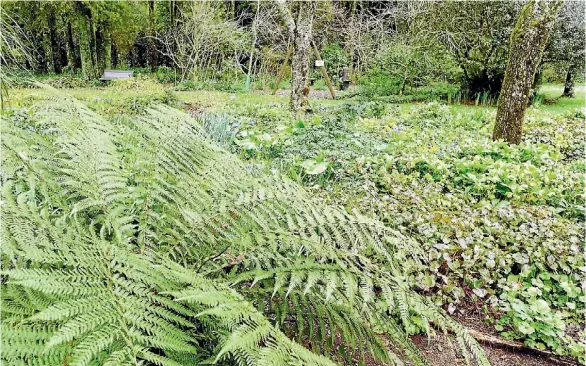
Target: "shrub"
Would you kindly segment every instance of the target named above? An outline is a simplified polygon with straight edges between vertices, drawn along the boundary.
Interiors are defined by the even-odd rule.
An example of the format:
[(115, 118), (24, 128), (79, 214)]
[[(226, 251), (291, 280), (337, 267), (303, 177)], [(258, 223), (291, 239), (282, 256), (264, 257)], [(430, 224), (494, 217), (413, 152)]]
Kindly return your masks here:
[(175, 83), (177, 80), (177, 73), (173, 68), (166, 66), (159, 66), (156, 71), (155, 75), (158, 82), (163, 83)]
[(387, 71), (375, 69), (368, 72), (360, 81), (361, 93), (364, 97), (369, 98), (384, 96), (398, 95), (400, 91), (401, 79), (392, 75)]

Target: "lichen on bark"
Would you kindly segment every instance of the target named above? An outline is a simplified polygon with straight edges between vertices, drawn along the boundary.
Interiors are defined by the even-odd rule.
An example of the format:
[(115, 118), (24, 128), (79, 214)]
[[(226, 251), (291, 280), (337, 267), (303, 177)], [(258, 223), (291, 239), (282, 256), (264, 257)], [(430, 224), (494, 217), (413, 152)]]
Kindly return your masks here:
[(84, 78), (89, 80), (93, 78), (95, 73), (94, 69), (94, 65), (92, 57), (90, 38), (90, 24), (89, 20), (86, 15), (80, 13), (77, 17), (77, 26), (79, 41), (79, 50), (81, 59), (81, 63), (82, 71)]
[(304, 2), (299, 2), (298, 15), (294, 32), (294, 49), (292, 59), (292, 70), (291, 93), (290, 106), (293, 111), (297, 111), (306, 110), (309, 105), (308, 93), (309, 89), (309, 58), (311, 51), (311, 44), (313, 15), (315, 11), (315, 1), (306, 1)]
[(510, 53), (504, 80), (498, 102), (496, 121), (492, 140), (504, 140), (510, 143), (517, 144), (521, 142), (524, 117), (531, 94), (531, 90), (536, 71), (540, 61), (550, 32), (558, 12), (563, 4), (563, 0), (548, 1), (544, 0), (532, 0), (523, 7), (510, 39)]
[(290, 109), (294, 112), (300, 112), (308, 109), (309, 105), (308, 93), (309, 91), (309, 57), (311, 52), (311, 48), (313, 17), (316, 9), (315, 0), (301, 1), (296, 2), (297, 10), (297, 20), (294, 20), (285, 0), (274, 0), (277, 6), (284, 22), (288, 29), (290, 39), (293, 41), (292, 70), (291, 88)]

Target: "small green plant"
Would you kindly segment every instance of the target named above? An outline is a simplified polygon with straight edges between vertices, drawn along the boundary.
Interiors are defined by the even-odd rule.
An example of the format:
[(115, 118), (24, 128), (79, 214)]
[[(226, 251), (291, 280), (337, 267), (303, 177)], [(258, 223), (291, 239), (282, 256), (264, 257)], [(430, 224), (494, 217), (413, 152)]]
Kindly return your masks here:
[(506, 313), (497, 322), (495, 327), (497, 331), (501, 331), (501, 335), (507, 338), (523, 340), (526, 345), (542, 349), (550, 349), (559, 354), (569, 354), (580, 359), (584, 363), (584, 345), (573, 340), (565, 335), (566, 322), (561, 312), (551, 309), (548, 303), (543, 299), (537, 298), (538, 291), (534, 288), (530, 288), (524, 292), (529, 294), (526, 299), (512, 298), (507, 298), (506, 306), (501, 309)]

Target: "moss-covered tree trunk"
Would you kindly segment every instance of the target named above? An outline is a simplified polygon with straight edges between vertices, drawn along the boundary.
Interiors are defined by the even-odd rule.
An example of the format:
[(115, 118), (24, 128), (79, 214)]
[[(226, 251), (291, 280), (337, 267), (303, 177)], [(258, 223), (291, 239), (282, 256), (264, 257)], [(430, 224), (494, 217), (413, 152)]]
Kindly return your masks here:
[(66, 49), (67, 61), (67, 65), (70, 71), (74, 72), (78, 66), (76, 60), (75, 46), (73, 39), (73, 32), (71, 23), (68, 19), (67, 23), (66, 34)]
[(308, 96), (309, 88), (309, 57), (311, 53), (311, 43), (313, 16), (316, 7), (314, 1), (303, 1), (298, 3), (298, 14), (294, 34), (294, 49), (292, 57), (292, 69), (291, 92), (290, 106), (293, 111), (307, 110), (309, 104), (309, 100)]
[[(79, 48), (81, 63), (82, 73), (85, 79), (92, 79), (95, 75), (95, 66), (93, 60), (91, 40), (93, 30), (91, 27), (90, 21), (87, 13), (90, 11), (83, 5), (79, 5), (79, 7), (76, 21), (79, 40)], [(80, 2), (75, 4), (81, 4)]]
[(299, 1), (294, 4), (298, 6), (297, 13), (297, 21), (294, 20), (285, 0), (275, 0), (281, 14), (282, 18), (288, 29), (290, 38), (293, 42), (292, 69), (291, 92), (290, 107), (292, 111), (296, 112), (308, 109), (309, 103), (308, 95), (309, 89), (309, 56), (311, 52), (311, 43), (313, 16), (316, 9), (316, 5), (314, 0), (308, 1)]
[(45, 74), (48, 72), (47, 65), (47, 51), (46, 42), (42, 33), (34, 32), (33, 31), (32, 36), (33, 43), (37, 51), (33, 53), (34, 56), (31, 60), (34, 73), (39, 74)]
[(148, 6), (149, 12), (149, 36), (148, 40), (149, 54), (149, 63), (151, 70), (151, 72), (155, 72), (158, 66), (158, 55), (156, 47), (155, 37), (156, 33), (156, 4), (155, 0), (149, 0)]
[(96, 27), (96, 40), (95, 38), (97, 64), (96, 68), (95, 73), (98, 76), (102, 74), (104, 70), (111, 67), (111, 37), (110, 30), (108, 24), (104, 23), (98, 23)]
[(562, 96), (565, 97), (574, 98), (575, 77), (578, 68), (576, 63), (571, 63), (569, 66), (566, 76), (563, 93)]
[(92, 16), (90, 14), (89, 19), (89, 25), (90, 47), (90, 51), (92, 59), (93, 67), (93, 72), (94, 76), (98, 75), (101, 67), (98, 57), (99, 44), (97, 38), (98, 28)]
[(48, 15), (47, 22), (49, 30), (49, 37), (51, 53), (51, 59), (52, 71), (57, 74), (60, 74), (62, 70), (61, 59), (61, 54), (58, 40), (57, 36), (56, 23), (56, 18), (55, 14), (54, 9), (50, 8)]
[(532, 0), (522, 8), (518, 21), (510, 37), (510, 53), (504, 80), (498, 102), (497, 115), (493, 136), (493, 140), (503, 140), (516, 144), (521, 143), (523, 122), (531, 93), (532, 83), (551, 29), (564, 0), (549, 1), (545, 0)]
[(104, 37), (103, 42), (103, 50), (104, 54), (103, 56), (104, 64), (104, 68), (109, 70), (112, 66), (112, 38), (111, 33), (109, 28), (105, 28), (103, 34)]

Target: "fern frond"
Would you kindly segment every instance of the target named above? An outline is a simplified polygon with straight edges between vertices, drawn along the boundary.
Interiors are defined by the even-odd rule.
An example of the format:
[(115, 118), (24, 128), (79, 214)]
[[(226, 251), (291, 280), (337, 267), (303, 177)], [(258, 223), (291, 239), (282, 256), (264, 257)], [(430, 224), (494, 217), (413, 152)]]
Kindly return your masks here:
[[(304, 331), (325, 354), (337, 333), (361, 354), (368, 352), (399, 365), (398, 357), (385, 347), (377, 332), (387, 333), (394, 346), (416, 362), (423, 360), (403, 332), (413, 312), (457, 333), (462, 349), (483, 365), (486, 360), (479, 346), (453, 321), (424, 298), (415, 294), (407, 285), (401, 270), (404, 260), (420, 263), (425, 257), (417, 243), (373, 219), (324, 204), (292, 182), (278, 176), (267, 176), (252, 172), (247, 165), (209, 140), (199, 123), (181, 111), (155, 104), (138, 116), (108, 120), (87, 108), (82, 102), (55, 92), (33, 109), (27, 121), (2, 121), (2, 207), (3, 279), (3, 326), (21, 325), (7, 340), (7, 363), (63, 363), (65, 358), (72, 364), (197, 364), (207, 359), (233, 361), (242, 365), (297, 364), (326, 365), (332, 362), (289, 339), (282, 331), (297, 323), (300, 344), (306, 342)], [(24, 350), (29, 339), (33, 346)]]

